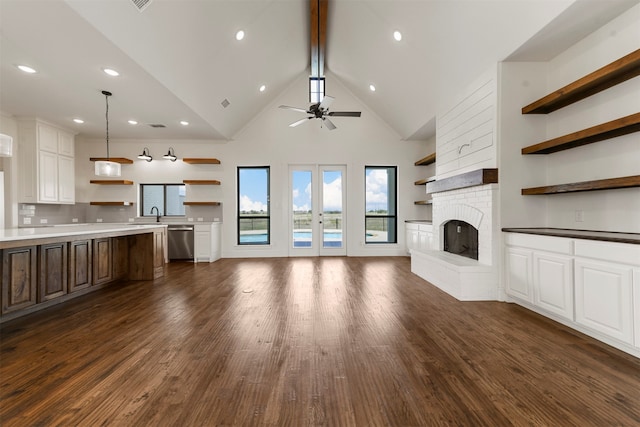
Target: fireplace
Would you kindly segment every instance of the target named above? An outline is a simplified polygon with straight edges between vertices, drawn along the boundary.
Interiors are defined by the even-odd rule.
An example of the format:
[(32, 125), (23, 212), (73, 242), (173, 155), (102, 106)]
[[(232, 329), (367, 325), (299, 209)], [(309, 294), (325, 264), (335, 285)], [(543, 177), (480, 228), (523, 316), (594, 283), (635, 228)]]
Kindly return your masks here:
[(459, 220), (450, 220), (444, 224), (443, 231), (443, 235), (444, 251), (454, 254), (473, 259), (478, 261), (478, 229), (466, 222)]

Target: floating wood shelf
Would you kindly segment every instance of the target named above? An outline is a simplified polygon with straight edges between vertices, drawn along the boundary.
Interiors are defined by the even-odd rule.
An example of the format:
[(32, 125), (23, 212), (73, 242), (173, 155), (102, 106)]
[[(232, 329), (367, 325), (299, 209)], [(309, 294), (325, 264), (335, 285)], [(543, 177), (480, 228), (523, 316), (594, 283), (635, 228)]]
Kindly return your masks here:
[(127, 180), (90, 180), (91, 185), (92, 184), (107, 185), (133, 185), (133, 181)]
[(436, 160), (436, 153), (433, 153), (415, 162), (415, 166), (425, 166), (434, 163)]
[(623, 177), (573, 183), (562, 184), (530, 188), (521, 189), (521, 195), (542, 195), (568, 193), (574, 192), (593, 191), (625, 188), (640, 187), (640, 175)]
[(423, 185), (433, 181), (435, 180), (431, 179), (427, 178), (428, 179), (423, 179), (415, 181), (414, 184), (417, 185)]
[(220, 181), (216, 180), (183, 180), (184, 185), (185, 184), (194, 185), (220, 185)]
[(131, 160), (126, 158), (112, 157), (107, 158), (105, 157), (92, 157), (91, 156), (90, 161), (109, 161), (118, 163), (123, 164), (131, 164), (134, 162)]
[(588, 144), (640, 131), (640, 113), (637, 113), (592, 127), (526, 147), (522, 149), (522, 154), (547, 154), (569, 149)]
[(432, 204), (432, 200), (423, 200), (421, 201), (415, 201), (414, 204), (417, 205), (430, 205)]
[(547, 114), (588, 97), (615, 85), (640, 75), (640, 49), (631, 53), (585, 76), (522, 108), (522, 114)]
[(186, 201), (182, 203), (184, 204), (182, 205), (201, 206), (218, 206), (222, 203), (218, 202), (214, 202), (212, 201), (206, 202), (197, 202), (193, 201), (193, 202)]
[(220, 160), (219, 160), (215, 158), (182, 158), (183, 162), (191, 164), (220, 164)]
[(134, 204), (134, 202), (114, 201), (92, 201), (91, 200), (90, 205), (107, 206), (129, 206)]
[(431, 194), (458, 189), (495, 183), (498, 183), (498, 169), (480, 169), (473, 171), (434, 181), (427, 183), (426, 192)]

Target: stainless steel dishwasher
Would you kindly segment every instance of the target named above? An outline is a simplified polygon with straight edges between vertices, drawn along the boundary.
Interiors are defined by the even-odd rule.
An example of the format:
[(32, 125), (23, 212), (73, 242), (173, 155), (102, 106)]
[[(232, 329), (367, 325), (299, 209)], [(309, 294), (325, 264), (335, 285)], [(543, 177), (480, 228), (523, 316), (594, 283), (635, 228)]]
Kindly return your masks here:
[(179, 225), (168, 225), (168, 258), (171, 260), (194, 260), (194, 227), (191, 225)]

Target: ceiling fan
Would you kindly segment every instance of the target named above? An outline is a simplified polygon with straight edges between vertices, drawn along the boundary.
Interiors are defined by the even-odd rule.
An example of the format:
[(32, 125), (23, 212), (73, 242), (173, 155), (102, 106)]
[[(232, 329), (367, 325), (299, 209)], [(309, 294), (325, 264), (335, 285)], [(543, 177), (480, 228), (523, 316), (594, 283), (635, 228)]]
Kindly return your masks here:
[(329, 107), (334, 100), (334, 98), (330, 96), (324, 96), (321, 102), (313, 104), (307, 110), (300, 108), (283, 105), (280, 105), (279, 108), (292, 110), (308, 114), (311, 116), (299, 120), (290, 124), (289, 127), (295, 127), (311, 119), (320, 119), (330, 131), (336, 129), (336, 127), (332, 121), (327, 117), (360, 117), (362, 112), (329, 111)]

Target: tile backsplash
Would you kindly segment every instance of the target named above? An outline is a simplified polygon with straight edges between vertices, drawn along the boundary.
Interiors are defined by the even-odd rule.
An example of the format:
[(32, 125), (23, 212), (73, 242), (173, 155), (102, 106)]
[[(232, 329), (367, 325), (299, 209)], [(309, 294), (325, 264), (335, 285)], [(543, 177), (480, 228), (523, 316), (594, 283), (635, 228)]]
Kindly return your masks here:
[[(77, 203), (73, 205), (41, 204), (19, 204), (19, 227), (33, 227), (75, 223), (125, 223), (133, 221), (140, 222), (154, 217), (143, 218), (137, 217), (138, 213), (136, 205), (126, 206), (94, 206), (87, 203)], [(179, 220), (186, 221), (191, 220), (195, 222), (202, 221), (208, 222), (213, 221), (222, 221), (222, 206), (186, 206), (184, 217), (163, 217), (162, 221), (170, 222)]]

